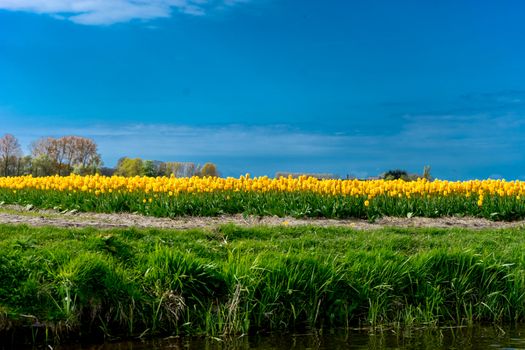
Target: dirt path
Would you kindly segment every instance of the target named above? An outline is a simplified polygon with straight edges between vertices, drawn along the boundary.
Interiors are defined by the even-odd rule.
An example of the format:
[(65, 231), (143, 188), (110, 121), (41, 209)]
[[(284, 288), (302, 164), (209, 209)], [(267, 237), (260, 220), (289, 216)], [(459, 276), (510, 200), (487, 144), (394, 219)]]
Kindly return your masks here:
[(21, 206), (11, 205), (0, 206), (0, 224), (26, 224), (32, 226), (83, 227), (108, 228), (124, 228), (128, 227), (151, 228), (187, 229), (196, 228), (210, 228), (229, 223), (241, 226), (267, 225), (272, 226), (294, 226), (307, 225), (349, 227), (357, 229), (376, 229), (387, 226), (400, 227), (429, 227), (442, 228), (457, 227), (478, 229), (491, 228), (525, 227), (525, 220), (512, 222), (495, 222), (484, 219), (474, 218), (465, 218), (449, 217), (432, 219), (428, 218), (403, 218), (387, 217), (379, 219), (373, 223), (363, 220), (305, 219), (248, 216), (238, 215), (214, 217), (182, 217), (173, 219), (151, 217), (135, 214), (122, 213), (116, 214), (58, 212), (53, 210), (47, 210), (29, 209)]

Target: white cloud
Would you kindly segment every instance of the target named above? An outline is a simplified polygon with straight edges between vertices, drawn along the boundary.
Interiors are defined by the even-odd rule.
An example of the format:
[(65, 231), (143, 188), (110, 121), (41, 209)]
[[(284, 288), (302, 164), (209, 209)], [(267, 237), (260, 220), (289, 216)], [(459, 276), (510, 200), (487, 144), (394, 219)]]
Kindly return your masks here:
[(147, 20), (170, 17), (173, 11), (176, 11), (190, 15), (197, 16), (205, 15), (210, 9), (220, 6), (232, 6), (239, 3), (247, 2), (249, 0), (44, 0), (0, 0), (0, 10), (19, 11), (50, 15), (55, 18), (69, 20), (75, 23), (87, 25), (107, 25), (135, 20)]

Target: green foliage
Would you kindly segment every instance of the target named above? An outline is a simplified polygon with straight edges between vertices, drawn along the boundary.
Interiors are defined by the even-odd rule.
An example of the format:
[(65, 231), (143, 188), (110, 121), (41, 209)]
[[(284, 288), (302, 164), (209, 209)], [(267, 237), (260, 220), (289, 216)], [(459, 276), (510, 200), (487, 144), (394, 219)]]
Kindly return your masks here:
[(409, 179), (409, 176), (407, 171), (399, 169), (394, 169), (396, 170), (389, 170), (383, 174), (382, 178), (386, 180), (391, 180), (402, 179), (406, 181)]
[(203, 176), (210, 176), (215, 177), (219, 176), (219, 173), (215, 164), (208, 162), (209, 163), (205, 163), (200, 170), (200, 175)]
[(130, 159), (132, 158), (122, 157), (124, 158), (119, 159), (116, 170), (113, 174), (127, 177), (138, 176), (147, 176), (151, 177), (162, 176), (188, 177), (197, 176), (219, 176), (219, 173), (215, 164), (211, 163), (207, 163), (202, 167), (199, 165), (192, 162), (166, 162), (150, 160), (143, 160), (139, 158)]
[(39, 155), (32, 158), (31, 173), (34, 177), (41, 176), (46, 176), (53, 173), (54, 166), (52, 161), (47, 155), (41, 154), (43, 155)]
[(381, 175), (381, 178), (387, 180), (392, 180), (401, 179), (405, 181), (414, 181), (419, 178), (423, 178), (431, 181), (432, 177), (430, 172), (431, 168), (430, 166), (424, 166), (422, 175), (414, 174), (410, 174), (405, 170), (397, 169), (389, 170)]
[(229, 225), (213, 231), (112, 230), (39, 228), (0, 225), (0, 306), (5, 318), (0, 324), (0, 336), (20, 341), (24, 334), (31, 340), (31, 329), (44, 326), (47, 334), (58, 340), (81, 335), (92, 337), (132, 336), (162, 334), (206, 334), (214, 336), (262, 331), (292, 330), (368, 325), (372, 327), (398, 325), (464, 325), (476, 322), (512, 322), (525, 320), (525, 270), (523, 229), (472, 231), (461, 229), (387, 229), (367, 232), (341, 228), (299, 227), (266, 227), (242, 228)]
[(125, 157), (118, 160), (117, 169), (115, 173), (117, 175), (130, 177), (135, 176), (143, 176), (145, 171), (144, 163), (142, 159), (138, 158), (132, 159)]
[(145, 176), (154, 177), (159, 175), (157, 168), (152, 160), (147, 160), (143, 162), (143, 173)]

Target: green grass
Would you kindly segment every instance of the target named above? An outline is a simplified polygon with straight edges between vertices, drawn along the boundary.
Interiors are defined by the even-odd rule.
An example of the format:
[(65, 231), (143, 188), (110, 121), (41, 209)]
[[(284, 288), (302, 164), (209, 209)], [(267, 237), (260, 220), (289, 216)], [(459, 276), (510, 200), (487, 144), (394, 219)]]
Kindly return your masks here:
[(353, 326), (380, 327), (427, 325), (466, 325), (478, 322), (517, 322), (525, 320), (525, 229), (471, 231), (462, 229), (386, 229), (375, 231), (356, 231), (344, 228), (297, 227), (267, 227), (245, 228), (225, 226), (213, 231), (198, 230), (180, 231), (124, 229), (114, 230), (40, 228), (6, 225), (0, 228), (0, 333), (5, 339), (62, 341), (72, 337), (131, 337), (173, 334), (209, 335), (217, 336), (255, 332), (332, 328)]

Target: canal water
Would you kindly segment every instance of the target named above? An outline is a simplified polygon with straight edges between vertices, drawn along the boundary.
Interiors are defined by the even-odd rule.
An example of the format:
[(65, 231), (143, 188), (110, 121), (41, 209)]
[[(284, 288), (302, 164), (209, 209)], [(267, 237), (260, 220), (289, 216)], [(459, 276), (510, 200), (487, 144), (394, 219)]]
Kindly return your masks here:
[[(107, 342), (103, 344), (80, 344), (64, 346), (40, 346), (39, 349), (72, 350), (184, 350), (191, 349), (214, 350), (289, 350), (370, 349), (525, 349), (525, 325), (517, 327), (494, 327), (490, 326), (466, 328), (416, 329), (401, 331), (386, 330), (380, 332), (358, 331), (316, 332), (300, 334), (294, 334), (255, 336), (246, 336), (222, 339), (173, 337), (143, 341)], [(4, 346), (0, 348), (10, 349)]]

